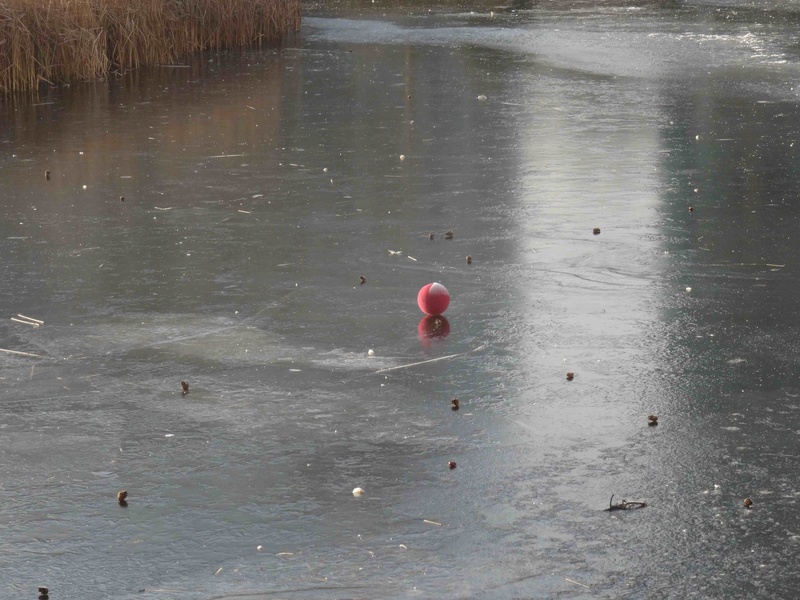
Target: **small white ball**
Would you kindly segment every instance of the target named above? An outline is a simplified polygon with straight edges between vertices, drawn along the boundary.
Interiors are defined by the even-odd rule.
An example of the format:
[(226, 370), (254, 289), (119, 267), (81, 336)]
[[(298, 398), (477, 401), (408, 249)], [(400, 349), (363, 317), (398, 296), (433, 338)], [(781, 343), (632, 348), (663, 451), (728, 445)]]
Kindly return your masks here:
[(693, 290), (692, 289), (691, 287), (686, 287), (686, 292), (689, 293)]
[(353, 489), (352, 494), (355, 496), (362, 496), (365, 492), (364, 488), (359, 487), (357, 487)]
[(373, 349), (369, 349), (368, 352), (368, 356), (374, 356), (375, 354), (374, 350)]

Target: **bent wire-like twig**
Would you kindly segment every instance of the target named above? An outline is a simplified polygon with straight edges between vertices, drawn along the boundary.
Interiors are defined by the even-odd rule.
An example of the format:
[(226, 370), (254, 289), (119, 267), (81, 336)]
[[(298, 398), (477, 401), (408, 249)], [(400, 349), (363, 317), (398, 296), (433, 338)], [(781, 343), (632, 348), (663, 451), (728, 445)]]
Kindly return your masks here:
[(613, 504), (613, 499), (614, 495), (612, 495), (609, 504), (609, 508), (605, 509), (605, 511), (624, 510), (628, 510), (642, 508), (644, 508), (648, 505), (644, 502), (634, 501), (628, 501), (624, 499), (620, 502), (616, 504)]

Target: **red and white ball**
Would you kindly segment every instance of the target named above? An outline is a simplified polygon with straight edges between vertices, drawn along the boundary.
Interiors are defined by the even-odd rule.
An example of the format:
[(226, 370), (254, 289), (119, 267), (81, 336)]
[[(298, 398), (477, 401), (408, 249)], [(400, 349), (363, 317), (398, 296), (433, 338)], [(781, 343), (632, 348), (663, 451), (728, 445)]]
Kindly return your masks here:
[(448, 307), (450, 302), (450, 295), (446, 288), (440, 283), (431, 283), (422, 287), (419, 292), (417, 300), (419, 308), (427, 315), (435, 316), (442, 315)]

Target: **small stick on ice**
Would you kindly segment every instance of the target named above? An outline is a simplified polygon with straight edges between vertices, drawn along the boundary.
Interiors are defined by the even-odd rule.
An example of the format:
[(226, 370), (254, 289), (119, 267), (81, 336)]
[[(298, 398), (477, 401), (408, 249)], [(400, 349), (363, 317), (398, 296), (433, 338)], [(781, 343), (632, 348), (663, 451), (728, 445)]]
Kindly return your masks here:
[(17, 314), (18, 317), (26, 320), (40, 324), (40, 325), (45, 323), (43, 322), (45, 321), (25, 316), (21, 314)]
[(41, 325), (38, 323), (26, 320), (19, 319), (14, 317), (11, 317), (10, 321), (11, 320), (18, 323), (25, 324), (35, 327), (39, 327)]
[(444, 525), (441, 523), (426, 519), (423, 520), (424, 523), (436, 526), (441, 527)]
[(41, 358), (41, 356), (36, 354), (25, 352), (6, 349), (0, 348), (0, 351), (5, 352), (11, 354), (30, 357)]
[(569, 578), (565, 578), (565, 581), (581, 586), (585, 588), (589, 588), (590, 586), (587, 585), (576, 581)]

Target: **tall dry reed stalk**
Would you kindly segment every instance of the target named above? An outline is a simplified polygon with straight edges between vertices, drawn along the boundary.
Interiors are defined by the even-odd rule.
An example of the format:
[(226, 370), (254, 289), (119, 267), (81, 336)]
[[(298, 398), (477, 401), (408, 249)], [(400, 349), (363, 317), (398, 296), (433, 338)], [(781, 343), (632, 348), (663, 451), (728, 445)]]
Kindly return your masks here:
[(113, 69), (124, 70), (152, 64), (168, 63), (199, 50), (248, 46), (276, 39), (300, 28), (300, 0), (0, 0), (0, 92), (33, 91), (43, 82), (68, 82), (102, 77)]

